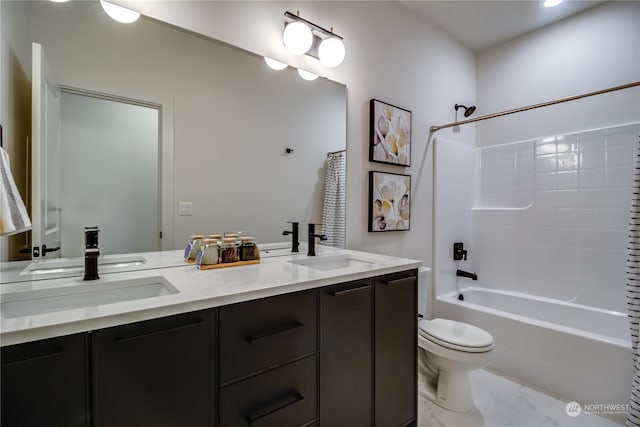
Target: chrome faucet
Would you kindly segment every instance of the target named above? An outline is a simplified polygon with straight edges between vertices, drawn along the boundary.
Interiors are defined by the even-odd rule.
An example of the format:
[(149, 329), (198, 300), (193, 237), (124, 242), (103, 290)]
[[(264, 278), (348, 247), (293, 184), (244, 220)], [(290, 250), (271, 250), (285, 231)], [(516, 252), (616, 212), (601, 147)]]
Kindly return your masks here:
[(458, 277), (462, 277), (469, 278), (475, 281), (476, 280), (478, 280), (476, 273), (471, 273), (464, 271), (458, 269), (456, 272), (456, 276)]
[[(323, 234), (316, 234), (315, 229), (316, 224), (308, 223), (308, 251), (307, 256), (315, 256), (315, 238), (319, 238), (321, 240), (327, 240), (327, 236)], [(317, 224), (320, 225), (322, 224)]]
[(292, 234), (292, 252), (299, 252), (299, 223), (297, 222), (288, 222), (292, 224), (292, 231), (288, 231), (288, 230), (283, 231), (283, 235), (287, 235)]
[(100, 253), (98, 245), (98, 235), (99, 231), (98, 227), (85, 227), (84, 231), (85, 233), (84, 265), (84, 276), (83, 280), (94, 280), (99, 279), (98, 270), (98, 257)]

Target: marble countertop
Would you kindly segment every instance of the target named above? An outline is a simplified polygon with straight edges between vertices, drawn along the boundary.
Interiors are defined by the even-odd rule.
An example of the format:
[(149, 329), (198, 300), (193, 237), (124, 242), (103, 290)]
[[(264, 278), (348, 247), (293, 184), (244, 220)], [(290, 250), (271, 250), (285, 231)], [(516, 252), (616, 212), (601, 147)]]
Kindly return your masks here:
[[(185, 265), (182, 259), (182, 250), (143, 254), (154, 261), (145, 266), (164, 260), (169, 267), (155, 267), (132, 271), (104, 274), (96, 281), (83, 281), (81, 276), (3, 283), (0, 287), (0, 296), (3, 304), (11, 300), (15, 293), (43, 289), (54, 290), (70, 286), (116, 286), (118, 282), (153, 277), (162, 277), (180, 292), (172, 294), (113, 303), (75, 308), (18, 317), (11, 317), (0, 309), (0, 345), (3, 346), (108, 327), (261, 298), (416, 268), (422, 264), (416, 260), (343, 249), (327, 249), (319, 251), (317, 257), (307, 257), (305, 253), (263, 257), (259, 264), (199, 271), (194, 265)], [(347, 266), (338, 265), (331, 269), (320, 269), (295, 262), (308, 260), (318, 262), (336, 260), (350, 258), (359, 261)], [(272, 252), (277, 252), (279, 248), (274, 247)]]

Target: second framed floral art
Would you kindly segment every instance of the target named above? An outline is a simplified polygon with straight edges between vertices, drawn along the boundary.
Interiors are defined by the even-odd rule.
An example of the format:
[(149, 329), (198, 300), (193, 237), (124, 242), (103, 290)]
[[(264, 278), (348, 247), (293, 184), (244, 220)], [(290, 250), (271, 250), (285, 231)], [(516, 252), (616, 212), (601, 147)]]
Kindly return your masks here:
[(369, 171), (369, 178), (368, 231), (373, 232), (410, 230), (410, 225), (411, 179), (410, 175), (398, 174), (374, 171)]

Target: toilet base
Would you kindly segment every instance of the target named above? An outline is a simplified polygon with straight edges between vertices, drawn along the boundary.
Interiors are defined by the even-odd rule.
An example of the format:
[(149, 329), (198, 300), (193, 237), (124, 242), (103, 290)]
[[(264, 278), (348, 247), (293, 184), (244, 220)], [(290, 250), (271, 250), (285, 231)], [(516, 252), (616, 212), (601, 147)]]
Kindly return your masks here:
[(457, 412), (465, 412), (474, 408), (469, 378), (469, 371), (457, 371), (451, 372), (441, 368), (437, 369), (431, 362), (428, 353), (423, 349), (419, 347), (418, 362), (418, 394), (446, 409)]
[(440, 369), (438, 376), (438, 383), (435, 392), (435, 398), (434, 402), (447, 409), (458, 412), (465, 412), (470, 410), (475, 406), (473, 401), (469, 379), (468, 371), (450, 372)]

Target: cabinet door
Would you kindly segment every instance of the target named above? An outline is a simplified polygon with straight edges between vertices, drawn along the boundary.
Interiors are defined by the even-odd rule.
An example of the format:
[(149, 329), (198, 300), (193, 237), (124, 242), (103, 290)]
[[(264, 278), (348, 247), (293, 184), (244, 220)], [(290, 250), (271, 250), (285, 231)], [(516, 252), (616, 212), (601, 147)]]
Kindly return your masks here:
[(68, 336), (15, 345), (2, 348), (0, 377), (1, 389), (1, 425), (5, 427), (20, 426), (38, 427), (67, 426), (88, 426), (87, 407), (88, 396), (87, 381), (87, 337), (85, 333)]
[(372, 314), (373, 294), (372, 280), (363, 280), (322, 288), (320, 292), (320, 421), (322, 426), (372, 426), (372, 372), (373, 318)]
[(375, 311), (374, 315), (375, 367), (374, 401), (375, 409), (375, 425), (384, 427), (410, 425), (415, 422), (417, 415), (417, 369), (416, 365), (417, 349), (417, 285), (416, 270), (411, 272), (380, 277), (375, 280)]
[(96, 331), (93, 338), (94, 406), (94, 422), (96, 427), (130, 426), (185, 426), (194, 427), (215, 425), (216, 413), (216, 386), (215, 369), (216, 361), (215, 310), (207, 310), (125, 325)]

